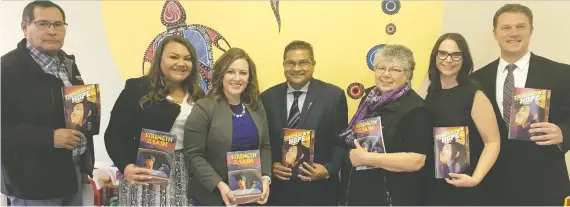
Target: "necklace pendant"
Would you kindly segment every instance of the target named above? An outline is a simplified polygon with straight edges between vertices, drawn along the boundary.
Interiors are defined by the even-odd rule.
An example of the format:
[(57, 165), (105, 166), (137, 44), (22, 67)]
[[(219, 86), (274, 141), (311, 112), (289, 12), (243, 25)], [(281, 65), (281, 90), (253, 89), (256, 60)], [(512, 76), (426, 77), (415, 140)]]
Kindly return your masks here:
[(235, 118), (240, 118), (244, 116), (245, 114), (245, 106), (242, 101), (242, 112), (239, 114), (235, 114), (232, 110), (232, 116), (237, 117)]

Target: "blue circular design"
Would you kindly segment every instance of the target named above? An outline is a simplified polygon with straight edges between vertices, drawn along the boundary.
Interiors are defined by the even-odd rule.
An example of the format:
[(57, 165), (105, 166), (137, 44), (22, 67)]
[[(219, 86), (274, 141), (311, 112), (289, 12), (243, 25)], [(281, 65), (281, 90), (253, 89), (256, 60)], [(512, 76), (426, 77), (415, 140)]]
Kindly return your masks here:
[(396, 25), (392, 23), (390, 23), (386, 26), (385, 30), (388, 35), (393, 35), (396, 31)]
[(377, 45), (371, 48), (367, 54), (366, 58), (367, 64), (370, 70), (374, 71), (374, 65), (373, 65), (376, 52), (385, 46), (385, 44), (379, 44), (381, 45)]
[(211, 53), (209, 52), (210, 48), (210, 40), (209, 40), (206, 32), (200, 31), (196, 29), (198, 28), (187, 28), (189, 29), (183, 31), (184, 37), (191, 42), (192, 45), (195, 49), (198, 56), (198, 60), (203, 64), (209, 68), (213, 68), (214, 67), (210, 64), (212, 61)]
[(383, 0), (382, 3), (382, 9), (384, 13), (388, 15), (392, 15), (397, 14), (401, 7), (400, 1), (398, 0)]

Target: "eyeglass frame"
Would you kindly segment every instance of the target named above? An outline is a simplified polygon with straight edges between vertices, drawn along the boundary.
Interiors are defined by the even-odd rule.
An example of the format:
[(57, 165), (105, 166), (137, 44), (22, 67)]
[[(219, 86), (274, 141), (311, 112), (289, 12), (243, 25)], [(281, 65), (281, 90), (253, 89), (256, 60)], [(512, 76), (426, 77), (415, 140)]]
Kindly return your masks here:
[[(403, 72), (409, 71), (408, 69), (404, 69), (391, 67), (387, 69), (385, 68), (381, 70), (383, 70), (381, 73), (379, 67), (374, 67), (374, 71), (376, 72), (380, 72), (380, 74), (384, 74), (387, 70), (388, 72), (388, 74), (393, 75), (400, 75), (405, 73)], [(398, 72), (394, 73), (395, 71), (399, 70)]]
[[(297, 62), (292, 60), (284, 61), (283, 60), (283, 65), (285, 68), (292, 69), (296, 67), (297, 66), (299, 66), (299, 68), (307, 69), (308, 68), (314, 63), (314, 60), (305, 60), (307, 59)], [(307, 61), (306, 64), (308, 65), (304, 66), (300, 65), (305, 63), (302, 61)], [(291, 66), (287, 66), (288, 63), (293, 64), (295, 64)]]
[[(438, 50), (436, 54), (436, 57), (441, 60), (446, 60), (450, 55), (451, 57), (451, 59), (455, 61), (459, 61), (463, 59), (463, 53), (461, 52), (454, 52), (450, 53), (446, 51)], [(454, 59), (453, 56), (454, 54), (458, 54), (460, 55), (458, 59)], [(445, 53), (447, 55), (443, 58), (441, 58), (439, 54), (441, 53)]]
[[(36, 20), (31, 22), (25, 21), (29, 23), (27, 24), (32, 24), (32, 23), (36, 25), (39, 29), (44, 30), (49, 30), (53, 25), (54, 30), (59, 31), (64, 31), (67, 29), (68, 25), (68, 23), (60, 21), (52, 22), (51, 22), (44, 20)], [(42, 28), (45, 27), (38, 24), (39, 23), (44, 23), (48, 24), (48, 27), (46, 28)], [(58, 29), (56, 24), (61, 24), (63, 27), (60, 29)]]

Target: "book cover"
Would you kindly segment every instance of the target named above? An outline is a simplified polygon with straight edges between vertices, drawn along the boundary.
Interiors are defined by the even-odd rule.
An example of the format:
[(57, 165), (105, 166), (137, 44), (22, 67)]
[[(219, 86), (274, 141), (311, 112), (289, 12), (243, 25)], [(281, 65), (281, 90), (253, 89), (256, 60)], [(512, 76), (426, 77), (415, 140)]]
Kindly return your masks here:
[(228, 178), (229, 186), (233, 193), (235, 200), (235, 204), (239, 204), (252, 203), (261, 200), (261, 195), (263, 190), (261, 168), (260, 150), (248, 150), (244, 151), (227, 152), (227, 156)]
[(458, 126), (454, 127), (434, 127), (435, 159), (435, 171), (436, 178), (449, 178), (449, 173), (464, 173), (466, 169), (470, 166), (469, 130), (467, 126)]
[(529, 133), (530, 125), (534, 123), (547, 122), (548, 120), (550, 104), (550, 97), (551, 91), (545, 89), (523, 88), (515, 88), (512, 105), (510, 111), (509, 135), (508, 136), (509, 139), (530, 141), (530, 137), (543, 134), (541, 133)]
[(100, 126), (101, 103), (99, 85), (97, 84), (89, 84), (83, 85), (67, 86), (62, 88), (65, 120), (66, 124), (66, 128), (78, 130), (85, 134), (87, 133), (94, 135), (99, 134)]
[(147, 182), (150, 184), (167, 185), (170, 176), (170, 172), (174, 157), (174, 153), (176, 142), (176, 135), (170, 133), (146, 129), (142, 129), (140, 140), (139, 150), (138, 150), (136, 166), (152, 170), (151, 176), (153, 178)]
[(307, 162), (307, 164), (312, 165), (314, 160), (314, 139), (315, 134), (314, 130), (294, 129), (284, 128), (283, 133), (284, 141), (282, 147), (282, 165), (291, 169), (298, 168), (303, 162)]
[[(386, 153), (385, 149), (385, 145), (383, 137), (382, 126), (380, 117), (375, 117), (371, 118), (358, 121), (354, 127), (355, 139), (359, 142), (360, 146), (369, 152)], [(355, 170), (363, 170), (375, 168), (371, 166), (358, 166)]]

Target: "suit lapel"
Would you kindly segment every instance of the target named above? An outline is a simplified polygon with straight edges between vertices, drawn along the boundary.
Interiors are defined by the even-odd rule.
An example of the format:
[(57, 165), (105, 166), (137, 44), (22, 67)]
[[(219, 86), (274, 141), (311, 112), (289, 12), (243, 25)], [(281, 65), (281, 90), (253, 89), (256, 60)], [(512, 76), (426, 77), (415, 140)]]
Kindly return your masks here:
[(505, 123), (500, 112), (499, 106), (496, 100), (497, 82), (497, 74), (499, 70), (498, 67), (499, 63), (499, 59), (496, 60), (479, 70), (482, 70), (480, 75), (481, 77), (477, 79), (481, 84), (485, 93), (491, 102), (493, 107), (495, 111), (495, 114), (497, 118), (500, 129), (502, 129)]
[(497, 92), (496, 86), (497, 88), (496, 82), (498, 69), (499, 59), (498, 59), (489, 65), (489, 69), (485, 71), (483, 72), (485, 72), (483, 80), (479, 80), (483, 82), (482, 86), (488, 86), (487, 90), (486, 90), (489, 97), (490, 101), (496, 105), (498, 104), (496, 101), (496, 90)]
[(546, 77), (542, 76), (546, 73), (539, 68), (541, 64), (540, 63), (539, 61), (533, 53), (531, 53), (531, 58), (530, 58), (527, 78), (525, 83), (525, 87), (528, 88), (541, 88), (543, 84), (540, 83), (547, 81)]
[(271, 102), (276, 105), (277, 115), (278, 120), (277, 121), (278, 124), (275, 126), (281, 126), (281, 128), (287, 128), (287, 118), (288, 120), (287, 113), (287, 85), (288, 84), (284, 83), (277, 89), (279, 91), (276, 93), (275, 102)]
[(306, 120), (309, 115), (312, 108), (313, 108), (316, 101), (317, 96), (319, 92), (319, 84), (314, 78), (309, 85), (308, 91), (304, 102), (300, 117), (299, 122), (297, 125), (298, 127), (296, 128), (304, 128), (301, 126), (304, 126)]
[(225, 148), (229, 150), (227, 151), (231, 151), (232, 140), (233, 132), (232, 112), (230, 108), (230, 106), (226, 99), (222, 96), (218, 101), (217, 108), (220, 112), (219, 115), (215, 115), (214, 117), (215, 119), (219, 119), (220, 126), (227, 126), (225, 127), (221, 127), (222, 129), (221, 131), (222, 135), (219, 139), (227, 139), (225, 140), (221, 140), (223, 144), (224, 143), (227, 143)]
[(246, 106), (247, 110), (255, 125), (258, 132), (258, 138), (259, 143), (257, 144), (261, 144), (261, 136), (263, 133), (263, 128), (262, 124), (263, 124), (260, 118), (256, 112), (252, 110), (249, 106)]

